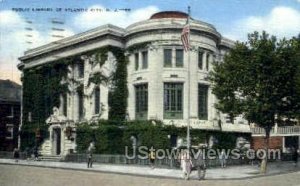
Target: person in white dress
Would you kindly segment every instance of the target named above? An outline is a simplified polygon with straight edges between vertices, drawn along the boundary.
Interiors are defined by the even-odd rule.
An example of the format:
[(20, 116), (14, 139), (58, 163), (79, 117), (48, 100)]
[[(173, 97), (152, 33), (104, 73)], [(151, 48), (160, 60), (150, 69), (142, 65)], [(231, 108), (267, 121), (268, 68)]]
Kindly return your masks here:
[(189, 152), (186, 150), (182, 152), (180, 160), (181, 162), (181, 166), (183, 173), (183, 178), (187, 180), (188, 180), (190, 175), (193, 164), (192, 163)]

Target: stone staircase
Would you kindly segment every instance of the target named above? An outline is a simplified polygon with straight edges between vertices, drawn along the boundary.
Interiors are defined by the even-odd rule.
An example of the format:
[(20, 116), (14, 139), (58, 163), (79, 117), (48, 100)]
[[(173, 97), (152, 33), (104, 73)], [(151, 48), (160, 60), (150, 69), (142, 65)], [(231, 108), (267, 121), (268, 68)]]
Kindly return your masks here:
[(44, 156), (51, 156), (52, 152), (51, 154), (51, 143), (49, 139), (46, 139), (43, 143), (40, 148), (39, 153), (40, 154)]
[(39, 160), (44, 161), (49, 161), (58, 162), (62, 160), (62, 157), (58, 155), (52, 155), (51, 150), (51, 143), (49, 139), (46, 139), (42, 144), (40, 147), (39, 151), (40, 157), (39, 155)]
[(62, 157), (58, 155), (43, 155), (38, 158), (42, 161), (46, 161), (57, 162), (62, 161)]
[[(75, 148), (74, 146), (74, 142), (70, 140), (67, 139), (67, 137), (64, 138), (62, 146), (63, 145), (61, 149), (62, 150), (60, 155), (54, 155), (52, 149), (52, 141), (49, 139), (45, 139), (39, 149), (39, 159), (42, 161), (52, 161), (56, 162), (61, 161), (63, 160), (66, 154), (73, 153)], [(73, 150), (70, 150), (71, 149)]]

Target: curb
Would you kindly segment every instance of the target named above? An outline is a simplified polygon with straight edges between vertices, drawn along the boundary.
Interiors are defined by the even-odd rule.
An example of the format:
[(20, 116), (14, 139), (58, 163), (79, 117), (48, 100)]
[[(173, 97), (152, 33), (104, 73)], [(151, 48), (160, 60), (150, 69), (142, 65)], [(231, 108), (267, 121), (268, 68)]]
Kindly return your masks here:
[[(100, 170), (90, 169), (76, 168), (64, 167), (60, 167), (48, 165), (47, 166), (43, 165), (23, 164), (14, 163), (6, 162), (0, 162), (0, 164), (4, 165), (17, 166), (37, 167), (41, 168), (58, 169), (67, 170), (78, 171), (91, 172), (98, 173), (96, 172), (107, 174), (114, 174), (132, 176), (141, 177), (154, 178), (169, 179), (184, 180), (183, 178), (171, 176), (166, 176), (162, 175), (162, 176), (157, 175), (141, 174), (127, 173), (123, 172), (109, 171)], [(253, 179), (257, 178), (274, 176), (279, 175), (283, 175), (291, 173), (299, 172), (300, 170), (292, 170), (288, 171), (279, 173), (272, 173), (264, 175), (260, 174), (258, 175), (248, 176), (240, 178), (209, 178), (207, 179), (201, 180), (199, 181), (210, 180), (240, 180)], [(199, 180), (195, 178), (194, 178), (190, 178), (190, 180)]]

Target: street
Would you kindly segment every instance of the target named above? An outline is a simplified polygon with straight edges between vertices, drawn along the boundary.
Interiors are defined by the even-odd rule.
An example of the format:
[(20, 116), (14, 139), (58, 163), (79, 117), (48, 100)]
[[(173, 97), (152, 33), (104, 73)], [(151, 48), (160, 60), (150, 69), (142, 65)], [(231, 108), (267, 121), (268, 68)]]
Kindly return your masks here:
[(14, 165), (4, 165), (0, 164), (0, 186), (41, 186), (39, 185), (47, 186), (76, 186), (105, 185), (116, 185), (121, 186), (131, 185), (129, 186), (138, 185), (201, 185), (213, 186), (216, 185), (228, 186), (247, 185), (256, 186), (279, 185), (277, 186), (286, 185), (295, 186), (300, 184), (300, 171), (297, 172), (272, 176), (268, 176), (255, 178), (238, 180), (206, 180), (202, 181), (192, 180), (187, 181), (178, 179), (152, 178), (137, 176), (132, 176), (116, 174), (95, 172), (80, 171), (38, 167)]

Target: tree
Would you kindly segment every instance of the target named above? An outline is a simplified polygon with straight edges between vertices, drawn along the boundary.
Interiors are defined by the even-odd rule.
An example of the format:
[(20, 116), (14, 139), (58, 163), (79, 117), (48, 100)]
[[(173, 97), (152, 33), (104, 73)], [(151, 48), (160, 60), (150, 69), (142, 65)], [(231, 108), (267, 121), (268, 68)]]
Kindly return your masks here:
[[(288, 40), (284, 39), (278, 42), (275, 36), (269, 36), (265, 31), (261, 34), (256, 32), (248, 35), (248, 41), (243, 43), (237, 42), (235, 46), (225, 57), (223, 63), (216, 63), (213, 70), (210, 74), (210, 79), (213, 85), (212, 90), (218, 99), (218, 103), (216, 104), (216, 108), (224, 113), (228, 113), (232, 121), (236, 115), (241, 114), (249, 121), (265, 129), (265, 149), (268, 150), (270, 132), (275, 123), (295, 118), (297, 113), (299, 113), (299, 82), (299, 65), (300, 61), (299, 54), (299, 37)], [(266, 173), (267, 157), (265, 157), (262, 164), (261, 169), (262, 173)]]

